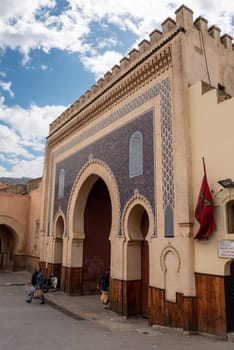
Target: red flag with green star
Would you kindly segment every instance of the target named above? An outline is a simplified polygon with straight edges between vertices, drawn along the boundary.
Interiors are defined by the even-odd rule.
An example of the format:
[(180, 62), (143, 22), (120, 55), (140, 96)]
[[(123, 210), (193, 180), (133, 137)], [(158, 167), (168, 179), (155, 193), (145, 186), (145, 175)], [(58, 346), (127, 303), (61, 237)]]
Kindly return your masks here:
[(212, 232), (216, 227), (213, 217), (213, 201), (207, 180), (206, 170), (205, 165), (204, 159), (203, 158), (204, 173), (199, 195), (195, 211), (195, 217), (200, 224), (198, 231), (195, 236), (194, 239), (208, 239), (210, 235)]

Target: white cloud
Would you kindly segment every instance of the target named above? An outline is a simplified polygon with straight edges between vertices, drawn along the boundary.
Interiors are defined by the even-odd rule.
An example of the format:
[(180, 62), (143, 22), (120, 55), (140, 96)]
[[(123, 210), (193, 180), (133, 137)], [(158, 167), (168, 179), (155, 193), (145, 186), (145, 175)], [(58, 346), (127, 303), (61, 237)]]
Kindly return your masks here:
[(46, 7), (51, 8), (55, 6), (57, 1), (53, 0), (26, 0), (22, 1), (19, 5), (19, 0), (8, 0), (6, 1), (1, 1), (0, 4), (0, 10), (1, 18), (8, 20), (16, 17), (29, 18), (43, 7)]
[(1, 152), (0, 163), (2, 160), (6, 164), (5, 169), (2, 165), (0, 168), (0, 176), (9, 176), (18, 177), (23, 176), (38, 177), (42, 175), (43, 163), (44, 155), (45, 139), (48, 134), (48, 127), (51, 122), (67, 108), (64, 106), (48, 106), (40, 107), (36, 105), (31, 105), (29, 109), (24, 109), (19, 106), (8, 107), (4, 105), (3, 100), (0, 104), (0, 122), (4, 122), (4, 125), (0, 124), (0, 148)]
[(48, 106), (40, 107), (34, 104), (29, 107), (29, 109), (25, 109), (19, 106), (8, 107), (4, 105), (0, 105), (0, 120), (4, 121), (10, 126), (13, 131), (19, 135), (24, 142), (36, 142), (40, 141), (44, 139), (48, 133), (49, 124), (60, 114), (65, 110), (66, 106)]
[(0, 161), (6, 161), (6, 157), (2, 154), (0, 152)]
[(122, 57), (122, 55), (117, 52), (111, 51), (106, 51), (103, 55), (99, 55), (90, 57), (82, 57), (81, 60), (83, 63), (85, 68), (95, 74), (95, 76), (96, 80), (102, 76), (116, 64), (118, 64), (118, 63)]
[(0, 89), (2, 89), (4, 91), (8, 92), (11, 97), (13, 98), (14, 96), (14, 94), (12, 90), (11, 89), (11, 82), (4, 82), (0, 80)]
[(20, 145), (20, 137), (12, 130), (8, 127), (0, 124), (0, 145), (1, 153), (4, 154), (21, 155), (27, 158), (30, 158), (30, 154), (25, 148)]
[(48, 70), (48, 66), (47, 66), (43, 64), (41, 66), (41, 70), (44, 71)]
[(3, 177), (27, 177), (34, 178), (41, 177), (43, 172), (44, 158), (43, 156), (39, 157), (38, 157), (31, 160), (19, 160), (12, 166), (11, 170), (8, 170), (2, 166), (0, 166), (0, 176)]
[[(19, 4), (18, 0), (9, 0), (0, 2), (0, 42), (2, 48), (7, 47), (20, 50), (24, 55), (24, 60), (26, 64), (29, 59), (30, 51), (36, 48), (49, 52), (52, 48), (85, 54), (86, 52), (89, 57), (91, 52), (96, 49), (94, 40), (90, 36), (91, 25), (94, 23), (99, 24), (103, 31), (100, 35), (105, 35), (109, 29), (108, 25), (113, 25), (124, 31), (133, 33), (137, 36), (139, 40), (148, 35), (153, 29), (161, 29), (160, 25), (168, 16), (175, 17), (174, 11), (181, 5), (181, 0), (177, 0), (171, 1), (167, 0), (160, 3), (154, 0), (118, 0), (69, 0), (66, 8), (55, 17), (51, 11), (56, 8), (56, 0), (25, 0)], [(211, 25), (215, 24), (221, 27), (222, 31), (234, 35), (234, 26), (232, 22), (232, 16), (234, 16), (234, 2), (229, 0), (223, 0), (220, 7), (220, 0), (187, 0), (185, 4), (191, 8), (194, 12), (194, 19), (201, 15), (205, 16)]]

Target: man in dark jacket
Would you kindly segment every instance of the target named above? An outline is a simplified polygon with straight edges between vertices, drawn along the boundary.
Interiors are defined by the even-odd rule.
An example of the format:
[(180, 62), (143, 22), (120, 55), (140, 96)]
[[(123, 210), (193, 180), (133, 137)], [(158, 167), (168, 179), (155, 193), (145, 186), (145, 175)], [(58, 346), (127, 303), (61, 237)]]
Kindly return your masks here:
[(110, 268), (107, 268), (100, 279), (101, 291), (101, 295), (100, 299), (103, 304), (104, 304), (104, 308), (108, 308), (109, 304), (109, 299), (110, 281)]
[(33, 274), (32, 273), (31, 283), (33, 286), (34, 288), (36, 286), (37, 280), (37, 276), (38, 272), (36, 268)]
[(28, 298), (26, 301), (26, 302), (31, 303), (32, 300), (34, 296), (35, 292), (38, 292), (36, 291), (40, 290), (40, 304), (44, 304), (45, 303), (43, 291), (43, 275), (39, 266), (36, 270), (32, 277), (32, 283), (34, 286), (34, 290), (32, 291), (28, 294)]
[(108, 267), (103, 274), (100, 280), (101, 289), (104, 291), (109, 291), (110, 283), (110, 270)]

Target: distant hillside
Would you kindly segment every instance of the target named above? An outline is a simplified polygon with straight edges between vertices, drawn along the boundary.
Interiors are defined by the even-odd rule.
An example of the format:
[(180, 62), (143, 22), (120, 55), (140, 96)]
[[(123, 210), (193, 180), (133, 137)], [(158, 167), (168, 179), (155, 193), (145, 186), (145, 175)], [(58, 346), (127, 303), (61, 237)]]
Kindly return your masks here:
[(27, 182), (32, 179), (27, 177), (18, 178), (4, 177), (0, 177), (0, 182), (10, 183), (14, 185), (20, 184), (24, 184), (23, 185), (27, 183)]

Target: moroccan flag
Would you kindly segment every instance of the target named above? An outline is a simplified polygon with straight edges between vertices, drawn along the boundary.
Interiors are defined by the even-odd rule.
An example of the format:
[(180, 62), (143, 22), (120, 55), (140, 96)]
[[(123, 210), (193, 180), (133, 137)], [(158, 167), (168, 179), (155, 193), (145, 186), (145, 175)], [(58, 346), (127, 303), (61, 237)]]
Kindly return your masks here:
[(206, 170), (204, 160), (203, 158), (204, 173), (199, 195), (195, 211), (195, 217), (200, 224), (200, 227), (194, 238), (195, 239), (208, 239), (211, 233), (216, 227), (213, 217), (213, 201), (207, 180)]

